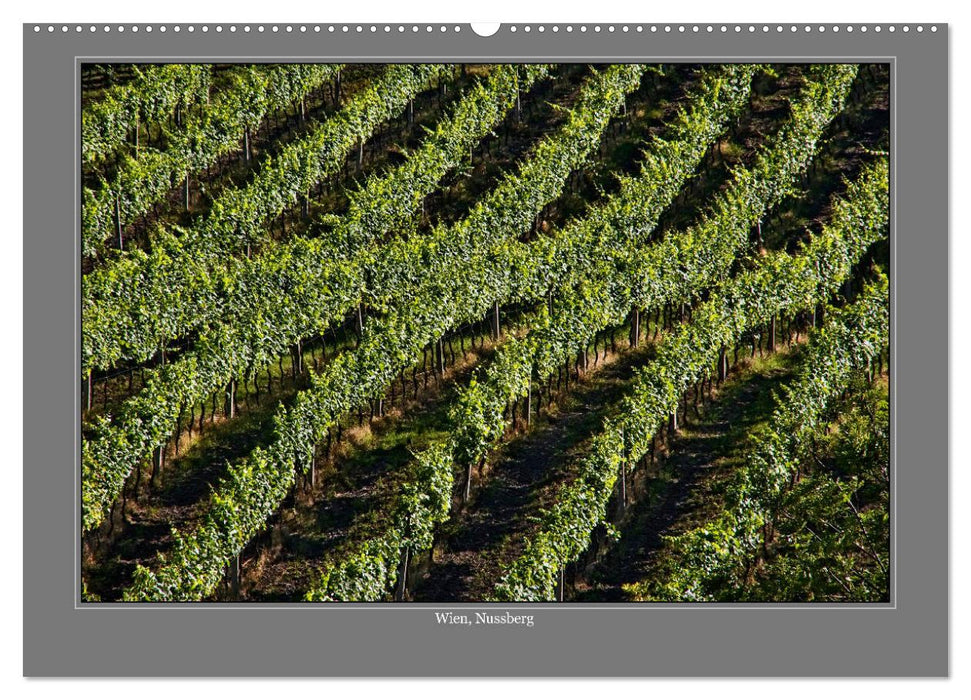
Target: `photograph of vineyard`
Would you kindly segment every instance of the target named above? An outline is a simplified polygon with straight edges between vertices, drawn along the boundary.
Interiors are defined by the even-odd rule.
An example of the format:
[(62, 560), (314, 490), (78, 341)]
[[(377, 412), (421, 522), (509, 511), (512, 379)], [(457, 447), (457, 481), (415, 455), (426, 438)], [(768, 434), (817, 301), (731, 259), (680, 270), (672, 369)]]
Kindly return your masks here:
[(130, 65), (81, 65), (81, 446), (79, 520), (82, 601), (247, 602), (884, 602), (890, 600), (889, 237), (890, 80), (888, 64), (441, 65), (393, 64)]

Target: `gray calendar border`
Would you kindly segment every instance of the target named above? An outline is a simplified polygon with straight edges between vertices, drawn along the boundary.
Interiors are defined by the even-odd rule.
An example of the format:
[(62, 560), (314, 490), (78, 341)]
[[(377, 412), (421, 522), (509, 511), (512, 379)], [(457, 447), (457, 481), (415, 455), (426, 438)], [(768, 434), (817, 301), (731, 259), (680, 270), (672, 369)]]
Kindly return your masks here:
[[(261, 25), (163, 25), (127, 25), (95, 25), (24, 25), (24, 674), (30, 676), (469, 676), (473, 677), (560, 676), (941, 676), (949, 672), (948, 577), (948, 231), (948, 25), (870, 25), (824, 25), (727, 25), (691, 25), (549, 25), (504, 25), (493, 37), (477, 37), (468, 25), (424, 25), (360, 25)], [(510, 605), (500, 608), (534, 616), (535, 626), (439, 626), (434, 611), (499, 612), (496, 606), (414, 604), (266, 605), (231, 604), (91, 605), (78, 601), (79, 360), (78, 165), (78, 71), (82, 60), (239, 61), (606, 61), (887, 61), (892, 67), (892, 270), (893, 597), (890, 605), (851, 606), (655, 605)]]

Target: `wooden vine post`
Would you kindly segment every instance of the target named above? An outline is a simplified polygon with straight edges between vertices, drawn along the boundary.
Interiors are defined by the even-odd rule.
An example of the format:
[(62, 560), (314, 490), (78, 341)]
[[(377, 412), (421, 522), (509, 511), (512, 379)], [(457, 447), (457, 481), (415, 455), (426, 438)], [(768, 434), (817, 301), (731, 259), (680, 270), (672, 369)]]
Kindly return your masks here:
[(115, 200), (115, 218), (117, 233), (118, 244), (119, 250), (123, 250), (123, 234), (120, 210), (120, 194), (116, 193)]
[(404, 600), (407, 593), (407, 579), (410, 555), (410, 548), (406, 545), (403, 549), (401, 568), (398, 591), (397, 590), (396, 600), (400, 602)]
[(234, 599), (238, 599), (240, 594), (241, 565), (240, 560), (240, 554), (237, 552), (230, 565), (230, 580), (231, 592)]
[(624, 456), (620, 463), (620, 499), (619, 499), (621, 514), (626, 511), (627, 503), (627, 483), (626, 485), (627, 462), (629, 458), (629, 451), (627, 447), (625, 432), (622, 426), (621, 431), (621, 437), (624, 442)]
[(532, 393), (531, 389), (532, 379), (531, 373), (527, 385), (527, 394), (526, 417), (526, 423), (528, 427), (531, 421), (532, 407), (532, 399), (531, 401)]
[(227, 388), (227, 414), (230, 420), (235, 417), (235, 402), (236, 380), (231, 378)]

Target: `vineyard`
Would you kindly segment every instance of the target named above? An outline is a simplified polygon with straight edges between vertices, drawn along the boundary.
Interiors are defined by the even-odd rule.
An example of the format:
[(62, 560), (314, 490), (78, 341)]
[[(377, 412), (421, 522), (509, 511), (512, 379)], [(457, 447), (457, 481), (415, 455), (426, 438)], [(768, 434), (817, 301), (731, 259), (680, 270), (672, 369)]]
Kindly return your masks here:
[(81, 77), (81, 448), (79, 516), (82, 598), (89, 602), (561, 601), (874, 602), (890, 600), (889, 70), (886, 64), (441, 65), (437, 64), (85, 65)]

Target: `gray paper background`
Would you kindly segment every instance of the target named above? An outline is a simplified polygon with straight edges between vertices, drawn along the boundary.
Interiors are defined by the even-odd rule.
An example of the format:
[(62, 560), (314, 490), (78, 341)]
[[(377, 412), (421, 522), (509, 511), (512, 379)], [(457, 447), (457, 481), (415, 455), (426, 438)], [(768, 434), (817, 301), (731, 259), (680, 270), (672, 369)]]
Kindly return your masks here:
[[(626, 25), (573, 27), (503, 27), (492, 38), (477, 37), (468, 25), (398, 30), (398, 25), (370, 27), (315, 25), (242, 25), (192, 25), (195, 30), (125, 25), (124, 33), (82, 25), (24, 26), (24, 675), (35, 676), (936, 676), (948, 674), (948, 27), (885, 26), (840, 25), (840, 32), (796, 25), (753, 26), (691, 25)], [(84, 605), (78, 599), (78, 516), (80, 379), (79, 364), (79, 64), (87, 60), (255, 61), (603, 61), (891, 62), (892, 206), (892, 307), (893, 573), (891, 605), (823, 606), (549, 604), (489, 606), (488, 611), (534, 614), (535, 627), (437, 626), (434, 610), (485, 610), (486, 606), (401, 604), (269, 605)]]

